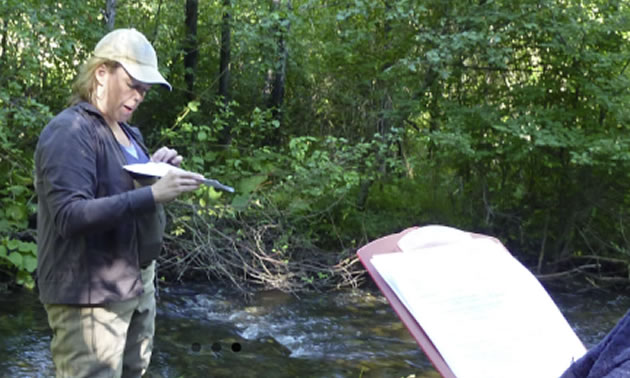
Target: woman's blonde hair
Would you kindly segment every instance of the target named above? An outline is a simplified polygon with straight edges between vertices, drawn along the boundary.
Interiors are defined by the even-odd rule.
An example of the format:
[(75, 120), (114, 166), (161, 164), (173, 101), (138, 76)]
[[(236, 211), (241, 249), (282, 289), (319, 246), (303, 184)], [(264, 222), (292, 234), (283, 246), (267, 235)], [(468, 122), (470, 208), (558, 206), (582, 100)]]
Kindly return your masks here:
[(72, 86), (72, 93), (68, 102), (70, 106), (74, 105), (80, 102), (84, 101), (92, 103), (94, 92), (97, 86), (96, 71), (101, 65), (105, 64), (110, 71), (111, 72), (120, 65), (118, 62), (104, 58), (96, 57), (93, 56), (85, 63), (81, 67), (78, 75), (75, 79)]

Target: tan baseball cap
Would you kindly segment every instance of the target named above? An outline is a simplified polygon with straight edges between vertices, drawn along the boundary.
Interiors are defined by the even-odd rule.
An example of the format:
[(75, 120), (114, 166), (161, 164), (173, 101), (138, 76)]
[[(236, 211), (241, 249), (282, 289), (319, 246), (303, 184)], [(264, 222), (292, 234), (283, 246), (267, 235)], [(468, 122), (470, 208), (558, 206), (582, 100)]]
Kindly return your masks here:
[(97, 44), (94, 50), (94, 56), (112, 60), (121, 64), (130, 76), (139, 81), (148, 84), (160, 84), (172, 91), (171, 86), (158, 71), (157, 56), (155, 50), (145, 36), (134, 28), (128, 29), (117, 29), (104, 36)]

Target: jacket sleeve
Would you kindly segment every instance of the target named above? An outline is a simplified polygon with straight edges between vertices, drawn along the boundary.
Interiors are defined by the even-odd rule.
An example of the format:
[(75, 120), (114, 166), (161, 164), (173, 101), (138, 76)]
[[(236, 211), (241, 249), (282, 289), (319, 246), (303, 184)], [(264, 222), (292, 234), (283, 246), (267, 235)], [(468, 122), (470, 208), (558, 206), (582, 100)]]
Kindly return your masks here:
[(95, 131), (90, 129), (89, 122), (81, 115), (74, 112), (73, 117), (56, 117), (41, 134), (35, 154), (37, 178), (37, 188), (39, 200), (44, 202), (53, 220), (58, 233), (64, 237), (71, 237), (79, 233), (96, 231), (103, 232), (118, 225), (122, 219), (156, 209), (151, 187), (145, 187), (105, 197), (96, 198), (98, 147), (94, 135)]

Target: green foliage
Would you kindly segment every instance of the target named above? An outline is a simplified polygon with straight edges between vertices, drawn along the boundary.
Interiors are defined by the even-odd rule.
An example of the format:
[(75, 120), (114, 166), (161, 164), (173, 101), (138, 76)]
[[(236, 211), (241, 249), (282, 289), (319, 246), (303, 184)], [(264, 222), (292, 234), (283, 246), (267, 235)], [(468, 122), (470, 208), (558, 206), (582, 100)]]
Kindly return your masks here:
[[(76, 24), (68, 23), (65, 28), (59, 29), (62, 20), (76, 16), (78, 10), (69, 8), (58, 2), (9, 1), (0, 2), (0, 92), (0, 192), (0, 265), (4, 271), (15, 276), (17, 284), (33, 287), (34, 283), (31, 274), (35, 271), (36, 251), (29, 228), (29, 218), (34, 216), (36, 205), (33, 187), (33, 153), (39, 132), (52, 116), (51, 108), (61, 108), (68, 91), (65, 85), (74, 70), (73, 60), (83, 58), (78, 43), (70, 38), (76, 31)], [(91, 31), (84, 34), (84, 38), (95, 34)], [(87, 1), (85, 8), (91, 6)], [(34, 12), (38, 8), (42, 13)]]
[[(210, 219), (280, 217), (293, 235), (299, 234), (319, 247), (335, 251), (356, 247), (367, 240), (413, 225), (439, 222), (497, 235), (533, 259), (545, 244), (551, 261), (568, 257), (575, 251), (623, 256), (629, 247), (623, 229), (630, 220), (630, 140), (628, 136), (630, 117), (629, 23), (630, 9), (625, 1), (588, 0), (579, 3), (538, 0), (463, 2), (392, 0), (336, 2), (332, 1), (295, 0), (274, 8), (272, 3), (248, 0), (236, 2), (211, 1), (199, 3), (198, 62), (193, 93), (188, 92), (183, 61), (185, 43), (184, 2), (118, 2), (116, 27), (136, 27), (148, 36), (158, 51), (160, 67), (174, 87), (173, 93), (152, 89), (132, 120), (141, 128), (149, 146), (171, 145), (185, 157), (184, 167), (236, 187), (235, 195), (204, 188), (186, 199), (202, 207)], [(29, 253), (12, 244), (28, 237), (28, 220), (35, 211), (32, 177), (32, 156), (38, 133), (54, 113), (62, 109), (79, 62), (83, 62), (104, 31), (103, 1), (6, 1), (0, 3), (0, 210), (0, 236), (7, 254), (2, 264), (23, 277), (33, 265), (25, 260)], [(217, 97), (222, 23), (226, 12), (231, 16), (231, 99)], [(283, 37), (288, 54), (285, 98), (280, 109), (269, 109), (270, 75), (278, 66), (278, 38)], [(184, 236), (189, 219), (182, 215), (174, 228)], [(278, 242), (276, 251), (301, 247)]]
[(17, 270), (16, 279), (16, 283), (32, 289), (35, 284), (32, 275), (35, 271), (37, 267), (37, 247), (35, 243), (31, 242), (24, 242), (19, 240), (11, 239), (5, 237), (0, 242), (0, 266), (7, 266)]

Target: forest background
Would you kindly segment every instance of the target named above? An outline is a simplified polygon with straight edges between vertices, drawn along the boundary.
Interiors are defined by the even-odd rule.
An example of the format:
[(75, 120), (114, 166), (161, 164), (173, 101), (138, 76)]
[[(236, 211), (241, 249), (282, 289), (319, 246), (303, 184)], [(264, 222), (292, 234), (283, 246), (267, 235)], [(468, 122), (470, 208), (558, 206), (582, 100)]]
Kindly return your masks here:
[(578, 273), (594, 284), (628, 282), (630, 247), (626, 225), (630, 225), (630, 4), (625, 0), (478, 0), (474, 1), (412, 0), (63, 0), (0, 0), (0, 268), (6, 279), (33, 288), (36, 254), (34, 226), (37, 200), (33, 188), (33, 153), (40, 131), (54, 115), (65, 107), (73, 77), (98, 40), (111, 28), (135, 27), (146, 35), (157, 50), (161, 70), (175, 89), (171, 93), (154, 87), (131, 122), (140, 127), (149, 146), (171, 145), (185, 157), (185, 167), (235, 187), (235, 195), (205, 187), (168, 206), (170, 223), (161, 262), (162, 279), (219, 279), (244, 290), (271, 288), (294, 292), (359, 285), (366, 276), (354, 256), (357, 248), (375, 238), (413, 226), (442, 224), (495, 236), (541, 278), (570, 277)]

